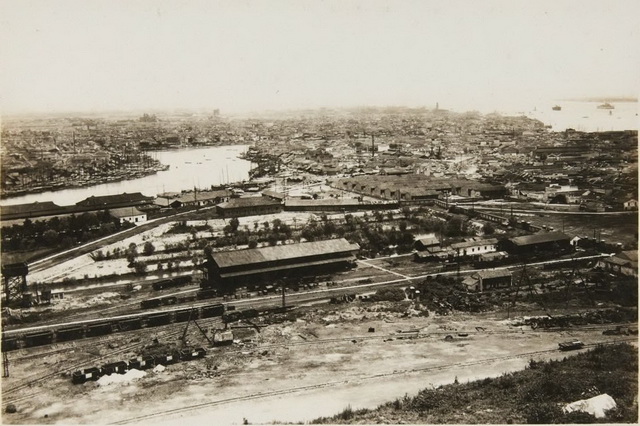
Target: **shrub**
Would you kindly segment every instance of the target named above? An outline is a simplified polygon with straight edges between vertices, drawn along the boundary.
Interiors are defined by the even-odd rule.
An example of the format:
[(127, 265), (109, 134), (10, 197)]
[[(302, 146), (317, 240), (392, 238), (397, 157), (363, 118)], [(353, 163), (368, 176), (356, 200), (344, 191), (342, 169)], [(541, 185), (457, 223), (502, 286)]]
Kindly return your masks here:
[(533, 404), (526, 407), (525, 412), (526, 422), (532, 424), (542, 424), (559, 423), (559, 421), (563, 416), (561, 409), (557, 405), (550, 403), (544, 403), (542, 404)]
[(149, 256), (153, 254), (154, 253), (156, 249), (154, 245), (150, 242), (149, 241), (145, 243), (143, 249), (143, 253), (145, 256)]
[(384, 288), (376, 291), (376, 293), (370, 298), (374, 301), (392, 301), (397, 302), (405, 300), (405, 294), (403, 290), (399, 288)]

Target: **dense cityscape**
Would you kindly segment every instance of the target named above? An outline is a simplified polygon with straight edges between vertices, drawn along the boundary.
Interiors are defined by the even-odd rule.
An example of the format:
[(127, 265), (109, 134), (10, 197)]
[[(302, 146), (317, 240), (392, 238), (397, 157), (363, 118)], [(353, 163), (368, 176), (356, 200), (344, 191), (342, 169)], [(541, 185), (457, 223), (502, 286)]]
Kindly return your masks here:
[[(449, 111), (436, 108), (369, 108), (306, 110), (248, 118), (223, 116), (218, 109), (210, 114), (145, 114), (130, 118), (14, 118), (3, 126), (3, 206), (2, 211), (3, 331), (6, 383), (25, 369), (42, 368), (32, 381), (43, 392), (59, 380), (48, 380), (49, 362), (77, 365), (61, 376), (72, 395), (91, 383), (129, 382), (149, 368), (171, 368), (174, 361), (205, 358), (204, 367), (180, 367), (166, 385), (185, 374), (222, 379), (240, 374), (247, 362), (285, 356), (281, 349), (261, 350), (309, 341), (355, 337), (366, 324), (370, 333), (383, 333), (388, 352), (403, 342), (457, 342), (464, 347), (492, 335), (497, 347), (507, 343), (517, 329), (527, 337), (527, 353), (556, 345), (558, 353), (622, 341), (637, 330), (637, 131), (582, 132), (568, 129), (559, 133), (531, 117)], [(194, 153), (193, 164), (209, 149), (213, 158), (237, 144), (242, 161), (251, 162), (245, 180), (232, 182), (212, 163), (211, 173), (222, 176), (218, 184), (153, 194), (146, 189), (129, 193), (89, 196), (69, 206), (51, 201), (9, 203), (16, 197), (41, 193), (55, 197), (57, 188), (87, 187), (87, 191), (114, 180), (135, 183), (145, 175), (165, 173), (171, 166), (153, 158), (158, 151)], [(484, 417), (488, 421), (504, 421), (504, 415), (519, 422), (575, 420), (579, 414), (538, 408), (514, 415), (515, 406)], [(67, 346), (92, 345), (96, 335), (106, 340), (95, 361), (69, 361)], [(18, 381), (4, 391), (9, 413), (32, 391)], [(316, 421), (331, 423), (381, 417), (376, 411), (346, 412)], [(618, 390), (617, 405), (631, 410), (632, 375), (622, 372), (630, 392)], [(443, 407), (419, 421), (439, 422), (455, 414)], [(319, 325), (341, 324), (342, 333), (318, 332)], [(404, 421), (405, 415), (380, 409), (393, 422)], [(236, 346), (244, 348), (242, 361), (233, 354)], [(616, 411), (619, 420), (631, 418), (623, 411)], [(32, 411), (24, 411), (24, 419), (33, 422)], [(46, 361), (40, 368), (31, 353)], [(573, 340), (563, 342), (570, 326)], [(522, 357), (505, 347), (506, 356)], [(371, 360), (384, 371), (384, 360)], [(589, 383), (604, 387), (596, 376)], [(613, 346), (616, 351), (628, 351), (627, 346)], [(401, 405), (420, 404), (407, 398)], [(306, 348), (295, 357), (309, 357)], [(308, 371), (303, 362), (294, 371)], [(555, 358), (550, 353), (535, 363)]]
[(638, 424), (638, 125), (640, 82), (639, 1), (541, 0), (535, 2), (403, 0), (298, 1), (150, 0), (0, 0), (0, 362), (1, 424)]

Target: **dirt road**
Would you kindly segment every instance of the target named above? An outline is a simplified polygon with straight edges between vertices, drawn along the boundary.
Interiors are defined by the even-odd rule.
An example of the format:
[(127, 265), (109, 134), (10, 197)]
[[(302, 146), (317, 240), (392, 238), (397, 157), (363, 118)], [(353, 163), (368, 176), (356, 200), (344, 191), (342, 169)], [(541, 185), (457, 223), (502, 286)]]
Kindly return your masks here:
[[(588, 344), (612, 340), (596, 327), (550, 333), (511, 326), (501, 315), (422, 317), (402, 318), (402, 314), (389, 311), (385, 304), (356, 304), (340, 307), (324, 306), (307, 308), (296, 321), (268, 326), (259, 333), (247, 330), (233, 347), (211, 350), (204, 360), (169, 365), (163, 373), (150, 373), (138, 381), (101, 387), (92, 382), (81, 385), (72, 385), (69, 377), (53, 376), (47, 381), (10, 396), (18, 398), (18, 414), (3, 414), (3, 421), (9, 423), (48, 423), (176, 422), (208, 420), (217, 423), (241, 423), (243, 418), (256, 422), (309, 420), (319, 416), (334, 414), (350, 404), (353, 408), (370, 407), (428, 386), (495, 375), (521, 368), (531, 359), (549, 359), (567, 355), (556, 350), (559, 341), (577, 338)], [(4, 383), (10, 387), (24, 377), (48, 371), (63, 359), (67, 362), (97, 353), (109, 355), (108, 343), (120, 345), (131, 339), (123, 334), (119, 338), (27, 360), (12, 360), (12, 377)], [(419, 334), (398, 332), (419, 329)], [(191, 335), (190, 339), (197, 343), (197, 335)], [(444, 340), (448, 334), (453, 340)]]

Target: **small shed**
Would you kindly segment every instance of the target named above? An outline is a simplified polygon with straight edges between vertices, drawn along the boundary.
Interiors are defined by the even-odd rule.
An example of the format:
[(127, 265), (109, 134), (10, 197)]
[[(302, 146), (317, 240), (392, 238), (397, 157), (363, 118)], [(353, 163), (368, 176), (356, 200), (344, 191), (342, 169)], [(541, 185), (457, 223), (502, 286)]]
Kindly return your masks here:
[(469, 291), (477, 291), (481, 292), (492, 289), (510, 287), (512, 284), (512, 272), (505, 269), (501, 270), (485, 270), (477, 272), (464, 280), (463, 283)]
[(147, 215), (143, 212), (134, 207), (127, 207), (114, 209), (109, 210), (109, 214), (113, 217), (118, 220), (121, 225), (126, 222), (135, 223), (133, 224), (143, 223), (147, 221)]

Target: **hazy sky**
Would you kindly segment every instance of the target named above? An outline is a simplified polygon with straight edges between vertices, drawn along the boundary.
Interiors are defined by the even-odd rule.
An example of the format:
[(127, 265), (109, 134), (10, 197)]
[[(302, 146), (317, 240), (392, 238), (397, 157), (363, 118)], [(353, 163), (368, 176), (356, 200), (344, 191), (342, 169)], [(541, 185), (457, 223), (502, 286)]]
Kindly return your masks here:
[(218, 108), (229, 111), (327, 106), (384, 105), (432, 106), (436, 104), (462, 109), (499, 109), (504, 105), (582, 96), (637, 96), (640, 86), (640, 42), (639, 31), (640, 1), (448, 1), (196, 1), (0, 0), (0, 100), (3, 112), (80, 111), (180, 108)]

